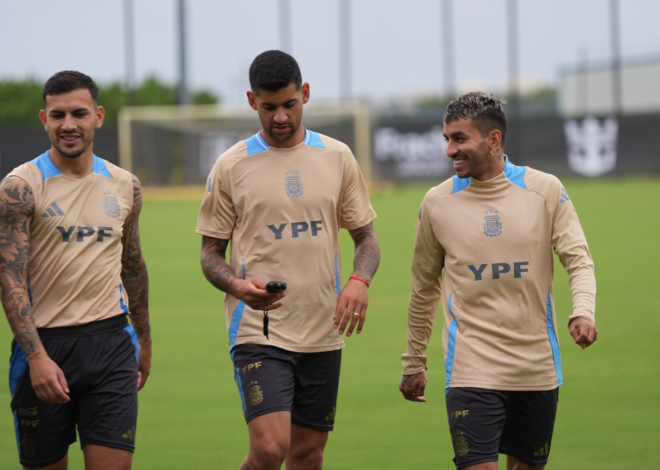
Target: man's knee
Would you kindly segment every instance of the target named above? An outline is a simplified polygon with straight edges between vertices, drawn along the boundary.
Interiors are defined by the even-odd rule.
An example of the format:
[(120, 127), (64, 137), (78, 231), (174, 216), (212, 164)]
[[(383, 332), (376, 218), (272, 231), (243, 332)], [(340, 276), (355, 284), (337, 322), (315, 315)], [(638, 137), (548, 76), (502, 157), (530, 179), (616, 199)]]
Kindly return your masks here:
[(507, 470), (544, 470), (546, 466), (538, 467), (534, 467), (523, 462), (512, 456), (508, 455), (507, 458)]
[(266, 468), (283, 464), (288, 450), (286, 443), (273, 440), (263, 440), (250, 448), (248, 460), (256, 464), (262, 465)]
[(287, 463), (291, 463), (294, 469), (315, 470), (322, 468), (324, 446), (312, 446), (314, 447), (296, 448), (292, 448), (287, 458)]

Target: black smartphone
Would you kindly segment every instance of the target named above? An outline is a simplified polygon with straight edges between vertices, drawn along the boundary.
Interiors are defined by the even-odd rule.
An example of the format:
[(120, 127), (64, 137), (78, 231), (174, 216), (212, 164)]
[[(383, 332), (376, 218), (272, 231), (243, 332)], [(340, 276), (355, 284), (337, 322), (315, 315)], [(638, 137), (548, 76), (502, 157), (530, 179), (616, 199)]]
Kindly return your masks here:
[(266, 284), (266, 289), (268, 293), (279, 293), (284, 291), (287, 289), (287, 285), (285, 282), (277, 281), (271, 281)]

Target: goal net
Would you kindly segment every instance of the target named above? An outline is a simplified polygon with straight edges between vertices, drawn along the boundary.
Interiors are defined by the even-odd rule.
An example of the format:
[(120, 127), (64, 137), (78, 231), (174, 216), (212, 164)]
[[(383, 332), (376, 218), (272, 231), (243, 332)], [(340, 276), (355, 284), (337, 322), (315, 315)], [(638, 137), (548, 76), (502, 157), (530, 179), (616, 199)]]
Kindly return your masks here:
[[(120, 166), (132, 172), (146, 185), (203, 185), (213, 165), (219, 156), (238, 141), (247, 139), (261, 128), (257, 113), (250, 110), (205, 105), (201, 106), (152, 106), (123, 108), (119, 117)], [(306, 105), (303, 116), (303, 124), (306, 128), (329, 136), (346, 143), (352, 150), (368, 183), (371, 178), (371, 142), (369, 112), (365, 105), (357, 104), (313, 108)]]

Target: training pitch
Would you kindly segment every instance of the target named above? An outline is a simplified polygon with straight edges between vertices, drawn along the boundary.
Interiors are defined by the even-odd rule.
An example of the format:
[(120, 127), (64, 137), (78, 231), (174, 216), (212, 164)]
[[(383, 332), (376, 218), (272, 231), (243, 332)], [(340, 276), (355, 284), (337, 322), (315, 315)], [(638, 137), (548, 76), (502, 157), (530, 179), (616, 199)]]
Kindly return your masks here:
[[(596, 313), (599, 340), (584, 352), (574, 344), (564, 325), (572, 310), (566, 273), (555, 257), (555, 295), (564, 382), (560, 390), (558, 415), (548, 469), (660, 469), (660, 392), (660, 298), (657, 285), (660, 262), (660, 179), (567, 180), (564, 185), (577, 208), (595, 262), (598, 291)], [(142, 246), (149, 270), (151, 317), (154, 341), (152, 374), (141, 397), (134, 469), (237, 469), (248, 448), (247, 431), (229, 357), (221, 293), (212, 288), (201, 272), (199, 260), (201, 236), (194, 233), (201, 191), (160, 192), (146, 192), (141, 222)], [(444, 370), (439, 319), (429, 347), (427, 404), (405, 402), (397, 388), (401, 373), (400, 356), (406, 349), (406, 313), (410, 287), (410, 267), (418, 207), (430, 184), (376, 191), (371, 201), (379, 216), (374, 223), (381, 245), (382, 263), (370, 290), (370, 302), (364, 332), (347, 339), (344, 353), (336, 425), (325, 452), (325, 469), (454, 469), (444, 401)], [(8, 384), (0, 389), (0, 469), (19, 468)], [(11, 332), (6, 322), (0, 328), (0, 341), (5, 355), (0, 357), (0, 376), (8, 377)], [(351, 274), (353, 245), (347, 232), (342, 230), (344, 281)], [(71, 446), (69, 469), (83, 469), (79, 444)]]

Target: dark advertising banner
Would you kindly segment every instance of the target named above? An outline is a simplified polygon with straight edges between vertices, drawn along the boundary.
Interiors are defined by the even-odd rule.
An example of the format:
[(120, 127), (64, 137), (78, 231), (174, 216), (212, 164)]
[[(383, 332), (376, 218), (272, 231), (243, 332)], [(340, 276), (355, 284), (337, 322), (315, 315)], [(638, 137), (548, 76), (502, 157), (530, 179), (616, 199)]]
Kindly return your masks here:
[[(618, 176), (636, 174), (660, 174), (660, 147), (654, 143), (655, 132), (660, 132), (660, 115), (638, 115), (634, 116), (572, 119), (563, 119), (558, 117), (542, 118), (527, 118), (511, 122), (505, 145), (505, 151), (514, 164), (531, 167), (562, 177), (587, 177)], [(373, 133), (373, 172), (375, 178), (398, 182), (421, 180), (443, 180), (454, 174), (446, 152), (441, 115), (393, 115), (374, 118), (372, 123)]]
[[(660, 114), (650, 114), (618, 117), (588, 117), (580, 119), (563, 119), (558, 117), (528, 118), (511, 122), (505, 145), (505, 151), (516, 165), (528, 166), (562, 177), (599, 177), (650, 174), (660, 175), (660, 146), (656, 142), (656, 134), (660, 133)], [(372, 116), (372, 171), (374, 179), (397, 182), (446, 179), (454, 174), (450, 161), (447, 157), (441, 115), (402, 115)], [(199, 146), (185, 147), (190, 151), (180, 157), (186, 166), (184, 173), (196, 177), (173, 179), (171, 166), (165, 156), (176, 152), (167, 146), (170, 140), (162, 138), (151, 140), (141, 135), (134, 143), (137, 149), (146, 145), (154, 154), (150, 177), (145, 179), (146, 184), (202, 184), (214, 159), (202, 159), (198, 154), (218, 155), (218, 140), (200, 139)], [(51, 146), (44, 129), (34, 128), (0, 128), (0, 175), (4, 176), (15, 167), (35, 158)], [(113, 163), (118, 163), (118, 137), (116, 128), (102, 128), (96, 132), (94, 150), (97, 155)], [(313, 129), (352, 144), (352, 135), (339, 130), (309, 125)], [(226, 145), (246, 136), (234, 133), (220, 142)], [(158, 179), (158, 171), (164, 174)]]
[[(50, 148), (51, 144), (45, 130), (40, 127), (21, 127), (17, 128), (0, 128), (0, 174), (2, 178), (16, 167), (37, 157)], [(98, 156), (118, 165), (118, 137), (116, 128), (105, 127), (95, 131), (94, 148), (94, 153)]]

